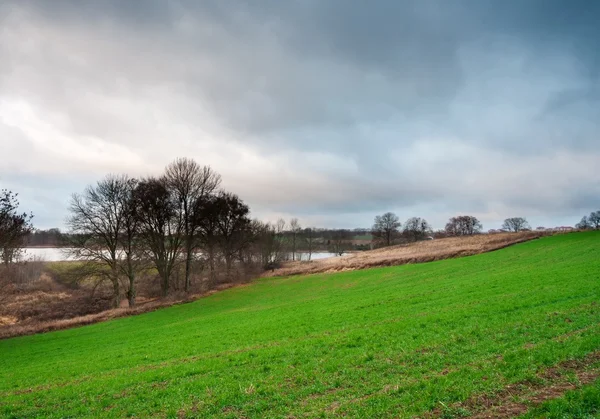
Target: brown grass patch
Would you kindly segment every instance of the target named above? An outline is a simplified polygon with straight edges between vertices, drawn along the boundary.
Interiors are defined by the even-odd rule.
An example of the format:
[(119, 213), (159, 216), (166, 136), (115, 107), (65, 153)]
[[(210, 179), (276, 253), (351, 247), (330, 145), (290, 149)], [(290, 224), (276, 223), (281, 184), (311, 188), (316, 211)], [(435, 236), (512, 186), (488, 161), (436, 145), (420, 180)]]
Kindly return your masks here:
[[(94, 313), (82, 315), (74, 315), (70, 317), (50, 320), (39, 320), (39, 318), (30, 318), (10, 324), (10, 323), (3, 325), (0, 321), (0, 339), (5, 339), (18, 336), (30, 335), (40, 333), (77, 327), (128, 316), (149, 312), (179, 304), (188, 303), (226, 289), (239, 286), (244, 286), (248, 284), (227, 283), (219, 285), (214, 289), (208, 292), (193, 294), (180, 294), (162, 299), (150, 299), (138, 298), (138, 305), (133, 308), (124, 308), (108, 309)], [(88, 307), (90, 302), (88, 294), (84, 294), (81, 301), (83, 307)], [(26, 298), (33, 302), (38, 301), (39, 294), (34, 293), (32, 297), (29, 293)], [(64, 301), (57, 306), (63, 308), (73, 307)], [(72, 304), (73, 300), (67, 300)]]
[(394, 246), (368, 251), (354, 253), (343, 256), (313, 261), (299, 261), (285, 263), (283, 267), (266, 273), (262, 276), (279, 276), (302, 275), (364, 269), (434, 261), (452, 258), (474, 255), (504, 248), (519, 243), (539, 238), (550, 233), (533, 231), (529, 232), (493, 234), (484, 234), (467, 237), (456, 237), (424, 241), (403, 245)]

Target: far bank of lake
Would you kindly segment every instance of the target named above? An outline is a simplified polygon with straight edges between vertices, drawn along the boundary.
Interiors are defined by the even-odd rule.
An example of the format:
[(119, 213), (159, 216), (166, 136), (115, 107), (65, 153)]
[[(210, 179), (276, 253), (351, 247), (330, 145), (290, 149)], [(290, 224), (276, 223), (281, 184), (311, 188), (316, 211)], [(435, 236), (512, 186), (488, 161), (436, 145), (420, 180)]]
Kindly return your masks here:
[[(69, 261), (75, 260), (70, 253), (71, 248), (43, 247), (32, 247), (24, 249), (23, 260), (39, 260), (48, 262)], [(336, 254), (328, 252), (313, 252), (311, 256), (311, 260), (315, 260), (324, 259), (337, 256)], [(296, 260), (300, 256), (302, 260), (308, 260), (308, 253), (302, 253), (300, 252), (296, 254)]]

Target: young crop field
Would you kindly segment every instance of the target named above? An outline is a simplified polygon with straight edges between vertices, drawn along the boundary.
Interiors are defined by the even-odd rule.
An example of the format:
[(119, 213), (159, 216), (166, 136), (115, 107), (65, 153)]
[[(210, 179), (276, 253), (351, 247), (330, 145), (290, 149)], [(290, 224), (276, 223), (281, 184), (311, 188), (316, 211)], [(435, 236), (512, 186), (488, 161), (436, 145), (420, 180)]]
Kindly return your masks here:
[(0, 341), (0, 417), (213, 417), (217, 418), (388, 417), (516, 417), (593, 417), (600, 412), (600, 232), (588, 232), (546, 237), (480, 255), (428, 263), (327, 274), (264, 279), (189, 303), (153, 312), (68, 330)]

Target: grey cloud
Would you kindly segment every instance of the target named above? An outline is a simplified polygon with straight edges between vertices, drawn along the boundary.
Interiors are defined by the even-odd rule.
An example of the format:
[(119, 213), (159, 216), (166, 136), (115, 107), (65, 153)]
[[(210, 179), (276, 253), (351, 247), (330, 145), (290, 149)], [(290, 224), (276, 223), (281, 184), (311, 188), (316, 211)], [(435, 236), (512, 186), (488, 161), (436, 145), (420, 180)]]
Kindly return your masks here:
[[(362, 215), (389, 209), (398, 211), (435, 208), (447, 214), (457, 211), (493, 212), (495, 208), (577, 214), (597, 204), (594, 193), (600, 180), (596, 175), (582, 176), (579, 169), (593, 170), (597, 156), (599, 70), (600, 4), (580, 1), (456, 1), (428, 0), (359, 2), (338, 0), (266, 1), (78, 1), (18, 1), (0, 11), (6, 28), (0, 40), (0, 95), (27, 103), (67, 136), (83, 142), (93, 138), (124, 147), (154, 167), (167, 163), (165, 152), (190, 151), (208, 159), (232, 148), (254, 154), (277, 167), (258, 173), (228, 174), (236, 191), (263, 210), (311, 215), (343, 213)], [(565, 155), (574, 163), (562, 165), (557, 176), (552, 165), (556, 155)], [(546, 184), (553, 194), (539, 192)], [(205, 161), (227, 169), (228, 164)]]

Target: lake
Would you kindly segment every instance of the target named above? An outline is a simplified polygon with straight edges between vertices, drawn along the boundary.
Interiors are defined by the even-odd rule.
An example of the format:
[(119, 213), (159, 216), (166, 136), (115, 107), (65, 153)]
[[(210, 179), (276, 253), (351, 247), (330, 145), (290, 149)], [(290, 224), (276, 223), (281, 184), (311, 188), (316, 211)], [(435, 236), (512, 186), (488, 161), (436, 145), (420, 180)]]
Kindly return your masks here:
[[(23, 257), (25, 260), (40, 259), (43, 261), (51, 262), (58, 261), (68, 261), (74, 259), (68, 255), (69, 248), (26, 248)], [(336, 254), (327, 252), (313, 252), (310, 260), (327, 259), (325, 258), (336, 257)], [(296, 257), (298, 258), (298, 255), (302, 255), (302, 260), (307, 260), (307, 254), (297, 253)]]

